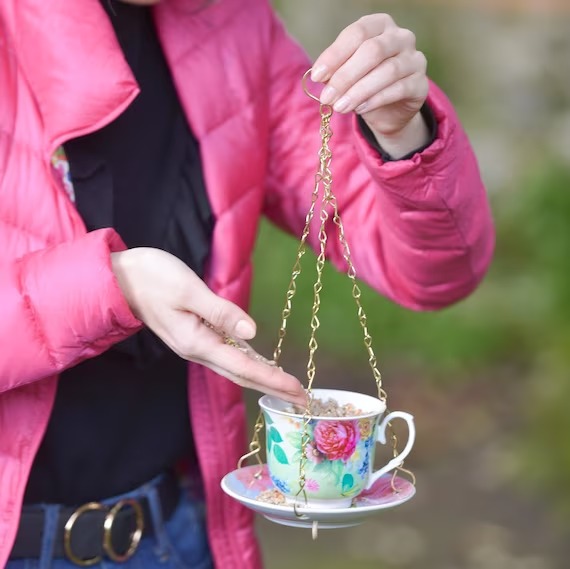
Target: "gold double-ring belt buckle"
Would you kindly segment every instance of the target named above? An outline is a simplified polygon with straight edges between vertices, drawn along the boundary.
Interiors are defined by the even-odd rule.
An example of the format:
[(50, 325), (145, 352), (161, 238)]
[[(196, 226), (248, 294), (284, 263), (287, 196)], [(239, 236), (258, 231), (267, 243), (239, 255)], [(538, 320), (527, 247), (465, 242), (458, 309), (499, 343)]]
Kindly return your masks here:
[(71, 541), (72, 530), (78, 518), (85, 513), (89, 511), (104, 511), (108, 510), (105, 506), (97, 502), (91, 502), (83, 505), (76, 509), (67, 521), (64, 527), (64, 546), (65, 554), (71, 562), (77, 565), (85, 567), (93, 565), (101, 561), (103, 557), (97, 556), (86, 559), (82, 559), (76, 556), (72, 550)]
[[(65, 553), (70, 561), (79, 566), (86, 567), (91, 566), (102, 561), (102, 556), (97, 556), (86, 559), (79, 558), (72, 550), (71, 541), (72, 531), (75, 524), (80, 516), (89, 511), (108, 511), (103, 524), (103, 549), (109, 558), (114, 561), (119, 563), (124, 562), (131, 558), (136, 551), (142, 537), (144, 529), (144, 517), (142, 508), (136, 500), (132, 499), (126, 499), (118, 502), (110, 509), (106, 506), (97, 502), (91, 502), (83, 505), (75, 510), (66, 523), (64, 527), (64, 547)], [(114, 522), (119, 512), (127, 506), (132, 507), (135, 513), (135, 529), (131, 536), (131, 540), (126, 552), (122, 554), (116, 551), (112, 543), (112, 531)]]
[[(136, 551), (142, 537), (144, 526), (144, 517), (142, 508), (136, 500), (132, 499), (123, 499), (116, 503), (111, 509), (107, 515), (104, 522), (104, 526), (103, 548), (109, 558), (114, 561), (120, 563), (124, 562), (131, 558)], [(114, 521), (118, 513), (124, 508), (131, 506), (135, 514), (135, 529), (131, 536), (129, 546), (124, 554), (119, 554), (114, 548), (112, 542), (112, 529)]]

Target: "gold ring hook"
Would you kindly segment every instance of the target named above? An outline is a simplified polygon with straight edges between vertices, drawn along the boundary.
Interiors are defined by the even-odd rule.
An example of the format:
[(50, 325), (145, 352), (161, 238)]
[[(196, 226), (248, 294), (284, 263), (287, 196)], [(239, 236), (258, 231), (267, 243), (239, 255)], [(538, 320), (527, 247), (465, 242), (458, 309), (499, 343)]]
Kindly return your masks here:
[(307, 76), (311, 73), (312, 69), (313, 68), (309, 68), (304, 74), (302, 79), (302, 83), (303, 89), (306, 95), (320, 104), (320, 99), (311, 93), (308, 89), (306, 83)]

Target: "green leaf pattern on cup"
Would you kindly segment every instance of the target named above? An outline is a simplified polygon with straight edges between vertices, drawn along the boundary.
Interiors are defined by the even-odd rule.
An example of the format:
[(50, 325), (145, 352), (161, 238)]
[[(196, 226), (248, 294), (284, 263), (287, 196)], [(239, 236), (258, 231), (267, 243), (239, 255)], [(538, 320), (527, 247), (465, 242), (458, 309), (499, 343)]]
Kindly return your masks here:
[(347, 473), (343, 476), (342, 481), (342, 494), (345, 496), (350, 496), (354, 490), (354, 478), (352, 474)]
[(269, 435), (272, 440), (276, 443), (280, 443), (284, 441), (281, 435), (278, 430), (274, 427), (270, 427), (269, 431)]
[(284, 464), (289, 464), (286, 454), (282, 448), (279, 444), (274, 444), (273, 447), (273, 452), (276, 459), (279, 463)]

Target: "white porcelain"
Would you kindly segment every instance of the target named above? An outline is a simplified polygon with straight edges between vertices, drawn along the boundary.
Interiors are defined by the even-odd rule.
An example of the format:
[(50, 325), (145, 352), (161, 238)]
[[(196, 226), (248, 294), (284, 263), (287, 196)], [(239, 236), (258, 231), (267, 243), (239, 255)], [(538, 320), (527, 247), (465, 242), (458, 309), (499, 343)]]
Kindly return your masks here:
[(260, 513), (270, 521), (284, 525), (311, 528), (314, 521), (318, 522), (319, 529), (329, 529), (349, 527), (361, 524), (368, 518), (377, 514), (383, 510), (404, 504), (414, 496), (416, 491), (414, 485), (401, 477), (395, 477), (396, 493), (391, 486), (392, 474), (386, 474), (377, 479), (371, 487), (352, 500), (352, 506), (334, 509), (323, 509), (305, 505), (299, 501), (297, 505), (297, 515), (292, 504), (276, 505), (260, 501), (256, 498), (264, 491), (274, 489), (273, 483), (268, 472), (267, 466), (252, 465), (235, 470), (224, 477), (221, 483), (222, 488), (227, 494), (255, 512)]

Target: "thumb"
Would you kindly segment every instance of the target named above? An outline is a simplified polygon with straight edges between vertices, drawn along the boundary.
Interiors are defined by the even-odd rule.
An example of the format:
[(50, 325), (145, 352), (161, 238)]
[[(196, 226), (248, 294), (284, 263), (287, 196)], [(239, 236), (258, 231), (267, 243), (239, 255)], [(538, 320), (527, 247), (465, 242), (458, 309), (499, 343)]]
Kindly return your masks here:
[(250, 340), (256, 335), (256, 325), (253, 319), (242, 309), (230, 301), (222, 298), (211, 291), (200, 279), (196, 277), (198, 282), (194, 288), (189, 299), (187, 310), (191, 311), (205, 320), (215, 328), (223, 331), (227, 334), (245, 340)]

